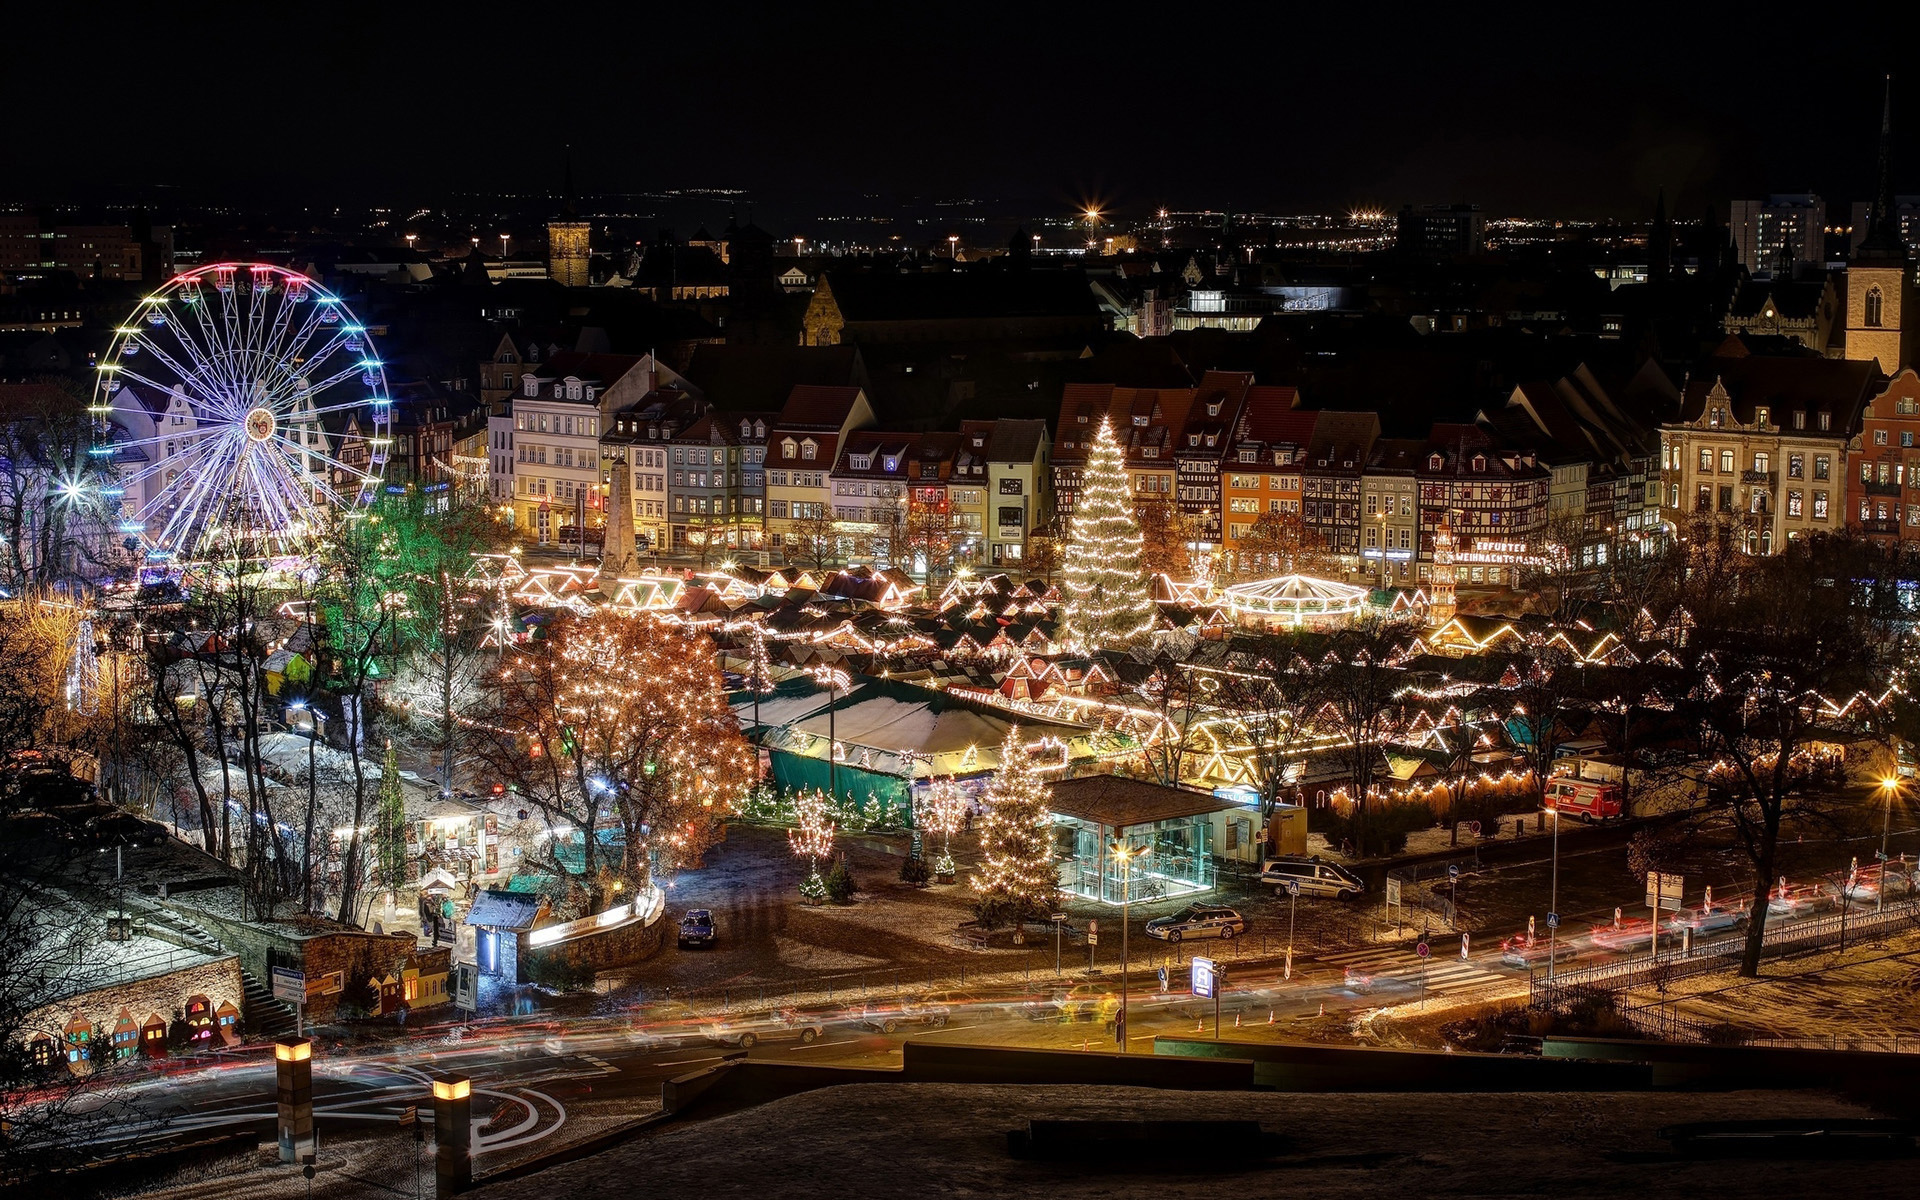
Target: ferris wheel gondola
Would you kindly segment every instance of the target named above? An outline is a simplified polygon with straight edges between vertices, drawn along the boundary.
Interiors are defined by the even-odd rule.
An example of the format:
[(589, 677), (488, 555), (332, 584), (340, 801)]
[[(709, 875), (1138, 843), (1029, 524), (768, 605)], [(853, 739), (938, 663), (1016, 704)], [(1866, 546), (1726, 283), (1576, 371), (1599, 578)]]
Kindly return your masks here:
[[(220, 548), (259, 559), (297, 555), (334, 514), (355, 512), (371, 504), (379, 490), (390, 445), (391, 403), (384, 371), (367, 331), (342, 300), (305, 275), (266, 263), (221, 263), (180, 274), (139, 303), (102, 358), (91, 411), (95, 428), (94, 457), (110, 460), (99, 495), (118, 531), (142, 551), (149, 565), (192, 561)], [(150, 436), (133, 414), (143, 411), (155, 426)]]

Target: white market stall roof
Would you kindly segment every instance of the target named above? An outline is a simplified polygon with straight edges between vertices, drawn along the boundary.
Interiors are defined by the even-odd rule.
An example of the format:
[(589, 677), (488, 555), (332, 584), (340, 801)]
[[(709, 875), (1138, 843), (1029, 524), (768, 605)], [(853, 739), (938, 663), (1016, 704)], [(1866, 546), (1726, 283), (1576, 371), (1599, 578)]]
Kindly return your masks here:
[(1243, 614), (1268, 620), (1275, 619), (1291, 624), (1357, 614), (1367, 602), (1368, 589), (1305, 575), (1295, 574), (1231, 586), (1226, 589), (1227, 602), (1236, 617)]
[(842, 761), (856, 761), (870, 769), (903, 776), (920, 777), (976, 773), (998, 768), (1000, 747), (1011, 724), (1019, 723), (1023, 742), (1031, 747), (1046, 740), (1061, 745), (1057, 756), (1064, 762), (1067, 744), (1089, 732), (1084, 727), (983, 712), (954, 697), (942, 693), (894, 684), (874, 685), (842, 701), (830, 718), (824, 707), (784, 726), (789, 746), (795, 750), (827, 739), (830, 730), (842, 747)]

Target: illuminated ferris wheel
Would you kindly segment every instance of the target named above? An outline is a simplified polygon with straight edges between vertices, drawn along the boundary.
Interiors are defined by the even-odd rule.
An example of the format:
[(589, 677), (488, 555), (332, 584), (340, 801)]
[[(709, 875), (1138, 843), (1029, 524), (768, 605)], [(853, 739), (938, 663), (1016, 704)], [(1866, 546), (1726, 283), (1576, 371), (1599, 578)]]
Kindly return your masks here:
[(101, 363), (91, 410), (96, 432), (93, 454), (114, 466), (100, 491), (120, 533), (154, 565), (203, 557), (219, 542), (260, 558), (298, 552), (309, 536), (324, 528), (330, 512), (351, 512), (373, 501), (389, 454), (391, 402), (383, 369), (366, 331), (341, 299), (301, 274), (263, 263), (224, 263), (181, 273), (144, 300), (117, 332)]

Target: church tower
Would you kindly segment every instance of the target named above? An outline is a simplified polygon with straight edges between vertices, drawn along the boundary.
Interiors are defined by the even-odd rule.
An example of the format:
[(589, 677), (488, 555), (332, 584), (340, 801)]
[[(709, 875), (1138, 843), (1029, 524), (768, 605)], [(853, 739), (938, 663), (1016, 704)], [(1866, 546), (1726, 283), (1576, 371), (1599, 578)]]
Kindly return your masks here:
[(1449, 517), (1444, 515), (1434, 531), (1433, 550), (1433, 562), (1428, 612), (1428, 623), (1435, 628), (1445, 626), (1457, 613), (1456, 568), (1454, 560), (1454, 539)]
[(547, 224), (549, 244), (549, 279), (566, 287), (589, 287), (590, 239), (590, 223), (575, 220), (570, 148), (567, 155), (564, 204), (561, 218)]
[(1884, 103), (1876, 191), (1871, 205), (1867, 233), (1846, 272), (1846, 316), (1845, 355), (1851, 361), (1877, 360), (1881, 372), (1892, 376), (1911, 362), (1911, 332), (1903, 317), (1914, 295), (1908, 251), (1899, 229), (1890, 175), (1890, 122), (1891, 80), (1888, 76)]

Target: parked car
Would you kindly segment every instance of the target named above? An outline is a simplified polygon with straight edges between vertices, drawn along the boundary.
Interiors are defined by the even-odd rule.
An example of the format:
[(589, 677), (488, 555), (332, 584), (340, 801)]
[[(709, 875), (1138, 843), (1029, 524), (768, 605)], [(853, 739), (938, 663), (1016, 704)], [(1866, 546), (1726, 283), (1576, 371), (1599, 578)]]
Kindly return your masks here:
[(52, 814), (31, 810), (9, 813), (0, 824), (0, 837), (9, 845), (47, 853), (72, 841), (74, 832), (67, 824)]
[(1148, 921), (1145, 927), (1148, 937), (1177, 942), (1189, 937), (1214, 937), (1230, 939), (1247, 930), (1247, 922), (1236, 910), (1225, 906), (1202, 904), (1191, 904), (1177, 913)]
[(783, 1009), (726, 1018), (703, 1026), (702, 1033), (709, 1041), (749, 1049), (760, 1042), (777, 1041), (797, 1041), (804, 1045), (811, 1044), (825, 1034), (825, 1023), (817, 1017), (788, 1009)]
[(716, 931), (710, 910), (694, 909), (687, 912), (680, 921), (678, 933), (678, 946), (682, 949), (698, 946), (710, 947), (716, 944)]
[(1356, 874), (1344, 866), (1324, 860), (1316, 856), (1284, 856), (1264, 859), (1259, 877), (1264, 882), (1276, 885), (1283, 893), (1288, 882), (1297, 883), (1301, 895), (1341, 898), (1355, 897), (1365, 893), (1365, 885)]
[(91, 819), (86, 826), (87, 838), (98, 845), (134, 845), (157, 846), (165, 844), (169, 833), (163, 824), (118, 811)]

